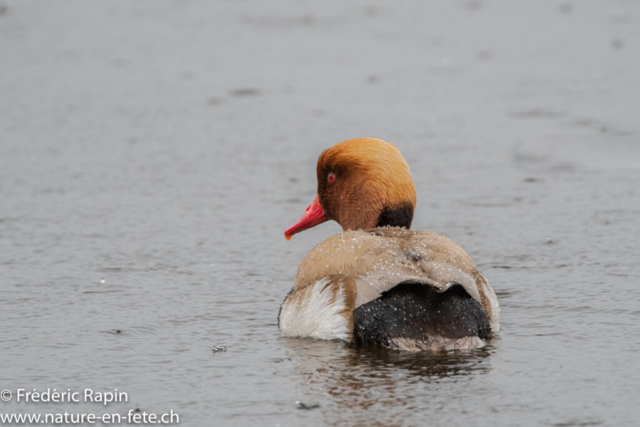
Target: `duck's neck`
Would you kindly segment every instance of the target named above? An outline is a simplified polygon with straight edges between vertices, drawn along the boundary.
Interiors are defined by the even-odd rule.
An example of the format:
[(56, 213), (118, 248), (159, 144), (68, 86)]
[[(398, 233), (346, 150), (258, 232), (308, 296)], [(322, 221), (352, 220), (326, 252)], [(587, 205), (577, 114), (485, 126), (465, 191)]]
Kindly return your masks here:
[(383, 227), (385, 226), (410, 228), (414, 211), (414, 206), (409, 203), (406, 203), (399, 206), (391, 208), (389, 207), (385, 207), (379, 216), (376, 227)]

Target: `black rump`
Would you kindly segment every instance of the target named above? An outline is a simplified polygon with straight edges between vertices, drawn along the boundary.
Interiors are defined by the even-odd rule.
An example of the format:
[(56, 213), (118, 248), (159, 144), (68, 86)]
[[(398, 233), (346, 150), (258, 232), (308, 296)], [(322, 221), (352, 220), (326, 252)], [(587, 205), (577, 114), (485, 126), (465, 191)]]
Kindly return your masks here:
[(357, 308), (353, 313), (354, 327), (354, 341), (358, 344), (379, 344), (389, 346), (392, 338), (404, 338), (427, 342), (432, 335), (455, 339), (471, 336), (477, 336), (483, 339), (490, 338), (491, 333), (486, 313), (479, 302), (472, 298), (461, 285), (455, 285), (443, 293), (439, 293), (431, 286), (413, 282), (404, 282), (384, 293), (378, 298)]

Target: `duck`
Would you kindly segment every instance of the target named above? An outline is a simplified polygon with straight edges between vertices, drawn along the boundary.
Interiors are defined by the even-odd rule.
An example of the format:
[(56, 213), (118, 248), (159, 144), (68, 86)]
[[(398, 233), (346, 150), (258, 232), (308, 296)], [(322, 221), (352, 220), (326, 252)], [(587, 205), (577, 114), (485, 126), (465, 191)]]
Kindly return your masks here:
[(500, 311), (498, 299), (492, 287), (467, 253), (452, 240), (433, 231), (410, 230), (417, 199), (416, 189), (407, 162), (394, 144), (375, 138), (359, 138), (341, 142), (322, 152), (317, 161), (317, 194), (302, 216), (284, 234), (288, 241), (296, 234), (330, 220), (336, 221), (343, 230), (316, 245), (299, 263), (292, 289), (281, 304), (278, 320), (279, 329), (284, 336), (344, 341), (356, 346), (378, 346), (409, 351), (468, 349), (483, 347), (500, 330)]

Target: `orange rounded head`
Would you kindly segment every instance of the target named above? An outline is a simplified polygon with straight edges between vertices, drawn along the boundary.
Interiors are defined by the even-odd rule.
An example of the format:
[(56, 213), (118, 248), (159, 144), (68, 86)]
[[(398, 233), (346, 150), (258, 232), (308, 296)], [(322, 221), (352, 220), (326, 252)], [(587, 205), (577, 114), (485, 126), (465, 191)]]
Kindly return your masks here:
[(324, 151), (318, 159), (317, 168), (318, 189), (316, 197), (300, 219), (284, 233), (288, 240), (295, 234), (329, 220), (335, 220), (346, 230), (368, 229), (381, 226), (410, 227), (416, 203), (416, 192), (409, 168), (401, 153), (393, 144), (374, 138), (360, 138), (342, 142)]

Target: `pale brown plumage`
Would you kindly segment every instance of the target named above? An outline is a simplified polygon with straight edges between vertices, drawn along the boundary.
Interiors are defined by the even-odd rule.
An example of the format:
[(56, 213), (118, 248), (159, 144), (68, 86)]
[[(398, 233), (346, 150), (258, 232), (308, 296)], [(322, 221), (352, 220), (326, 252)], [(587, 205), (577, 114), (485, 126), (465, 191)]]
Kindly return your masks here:
[(499, 327), (499, 309), (494, 291), (466, 252), (451, 239), (431, 231), (416, 231), (391, 227), (383, 227), (365, 231), (349, 231), (331, 236), (314, 247), (305, 257), (299, 265), (296, 276), (292, 295), (300, 294), (295, 297), (300, 299), (316, 282), (325, 277), (340, 278), (343, 290), (349, 297), (349, 302), (353, 301), (342, 314), (351, 325), (353, 310), (379, 297), (382, 293), (407, 280), (417, 281), (435, 287), (440, 293), (445, 291), (455, 284), (462, 285), (470, 296), (479, 301), (487, 314), (491, 327), (495, 332)]

